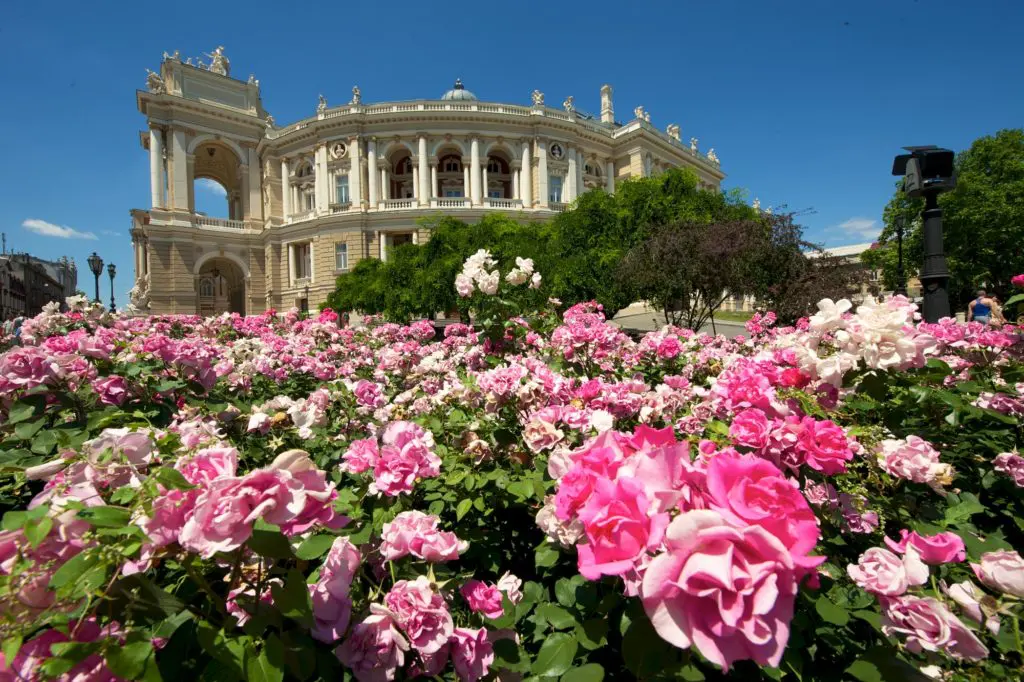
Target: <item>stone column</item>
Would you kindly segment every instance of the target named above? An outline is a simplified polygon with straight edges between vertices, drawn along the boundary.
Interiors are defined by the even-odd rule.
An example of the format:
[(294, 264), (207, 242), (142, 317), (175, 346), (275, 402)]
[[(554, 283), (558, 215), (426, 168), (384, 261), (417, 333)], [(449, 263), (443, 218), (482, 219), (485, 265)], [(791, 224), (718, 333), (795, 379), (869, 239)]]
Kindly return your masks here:
[(533, 207), (532, 189), (533, 191), (533, 182), (531, 152), (531, 142), (527, 141), (522, 143), (522, 166), (520, 170), (520, 192), (524, 207), (529, 208)]
[(418, 164), (413, 167), (413, 194), (415, 203), (422, 204), (424, 192), (421, 191), (421, 184), (420, 186), (421, 175), (419, 166)]
[(513, 168), (513, 178), (512, 198), (516, 200), (520, 199), (520, 177), (521, 171), (517, 168)]
[(438, 173), (437, 164), (432, 165), (430, 170), (431, 192), (431, 198), (435, 198), (438, 197)]
[(606, 192), (609, 194), (613, 194), (615, 189), (615, 167), (613, 161), (609, 160), (606, 164)]
[(173, 130), (172, 135), (171, 145), (173, 172), (173, 181), (172, 185), (173, 195), (173, 208), (180, 210), (188, 211), (190, 206), (189, 197), (188, 166), (186, 133), (182, 130)]
[(470, 169), (469, 165), (466, 165), (465, 160), (463, 160), (464, 176), (464, 183), (463, 194), (464, 198), (469, 199), (471, 196), (471, 182)]
[(382, 201), (386, 201), (390, 199), (390, 176), (388, 168), (381, 168), (380, 172), (381, 174), (381, 188), (380, 192)]
[(565, 180), (563, 202), (570, 203), (576, 199), (577, 193), (577, 155), (575, 150), (570, 146), (566, 151), (567, 162), (568, 166)]
[(370, 209), (376, 209), (378, 202), (378, 180), (376, 144), (375, 138), (371, 138), (368, 143), (368, 150), (367, 154), (368, 164), (368, 198)]
[(314, 197), (315, 195), (314, 208), (315, 214), (325, 214), (328, 210), (328, 185), (327, 160), (327, 150), (326, 143), (318, 145), (315, 152), (314, 185)]
[(289, 179), (289, 173), (288, 162), (286, 158), (282, 156), (281, 161), (282, 191), (282, 200), (283, 204), (282, 211), (282, 219), (286, 223), (291, 213), (291, 189)]
[(481, 205), (481, 190), (480, 183), (481, 179), (479, 139), (475, 137), (471, 139), (471, 168), (470, 172), (471, 194), (471, 201), (472, 205), (477, 206)]
[(549, 181), (547, 161), (547, 142), (543, 141), (538, 141), (537, 149), (538, 161), (538, 206), (545, 209), (549, 207)]
[(248, 200), (248, 215), (250, 219), (257, 220), (263, 220), (263, 201), (261, 187), (261, 173), (259, 156), (255, 148), (248, 148), (248, 187), (249, 191)]
[(485, 201), (488, 196), (488, 173), (487, 166), (486, 162), (482, 164), (481, 169), (482, 178), (481, 180), (482, 192), (482, 196)]
[(297, 271), (296, 262), (296, 257), (294, 244), (287, 244), (288, 270), (288, 286), (290, 287), (294, 286)]
[(312, 240), (308, 242), (307, 247), (309, 256), (308, 273), (309, 284), (312, 285), (314, 281), (316, 263), (314, 249), (314, 243)]
[(418, 158), (419, 163), (417, 188), (420, 206), (429, 205), (430, 195), (430, 187), (428, 184), (429, 177), (427, 147), (427, 140), (425, 136), (420, 136), (418, 140)]
[(576, 198), (577, 198), (586, 192), (583, 176), (584, 176), (584, 169), (585, 163), (582, 151), (577, 150), (576, 177)]
[(350, 159), (350, 169), (348, 177), (351, 206), (356, 209), (360, 209), (362, 204), (361, 181), (362, 177), (360, 140), (357, 136), (349, 141)]
[(152, 207), (156, 208), (164, 206), (164, 196), (163, 145), (162, 132), (158, 129), (150, 128), (150, 157), (151, 179), (151, 199)]

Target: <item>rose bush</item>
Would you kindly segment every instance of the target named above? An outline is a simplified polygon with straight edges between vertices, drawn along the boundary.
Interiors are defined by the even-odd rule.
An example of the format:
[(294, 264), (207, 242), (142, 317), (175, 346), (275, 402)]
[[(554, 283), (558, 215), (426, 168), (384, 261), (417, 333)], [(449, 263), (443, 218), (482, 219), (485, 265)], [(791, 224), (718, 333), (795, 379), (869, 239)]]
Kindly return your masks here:
[(304, 320), (298, 315), (127, 318), (77, 300), (67, 314), (51, 307), (22, 327), (22, 343), (0, 354), (0, 679), (397, 680), (419, 676), (466, 680), (771, 679), (1017, 679), (1024, 659), (1020, 630), (1024, 585), (1024, 506), (1018, 453), (1024, 412), (1024, 338), (1015, 327), (920, 323), (908, 300), (822, 302), (818, 313), (790, 328), (775, 328), (773, 316), (757, 317), (747, 338), (725, 339), (670, 327), (633, 339), (606, 321), (597, 304), (533, 310), (543, 282), (525, 258), (506, 273), (485, 251), (469, 260), (455, 287), (476, 312), (477, 326), (452, 325), (439, 338), (428, 323), (340, 328), (331, 310)]

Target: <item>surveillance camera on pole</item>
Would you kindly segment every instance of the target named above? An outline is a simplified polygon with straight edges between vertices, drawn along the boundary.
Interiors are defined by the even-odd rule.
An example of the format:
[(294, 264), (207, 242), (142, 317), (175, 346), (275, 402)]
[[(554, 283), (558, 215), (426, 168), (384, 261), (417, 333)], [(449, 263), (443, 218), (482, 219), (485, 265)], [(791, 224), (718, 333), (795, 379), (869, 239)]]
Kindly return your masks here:
[(924, 297), (922, 314), (925, 321), (933, 323), (951, 314), (947, 290), (949, 274), (943, 246), (942, 227), (942, 212), (937, 203), (938, 194), (955, 188), (954, 152), (934, 146), (904, 147), (910, 153), (897, 156), (894, 161), (892, 173), (897, 176), (904, 176), (904, 191), (909, 198), (924, 197), (926, 203), (923, 215), (923, 245), (924, 257), (919, 278), (922, 284)]

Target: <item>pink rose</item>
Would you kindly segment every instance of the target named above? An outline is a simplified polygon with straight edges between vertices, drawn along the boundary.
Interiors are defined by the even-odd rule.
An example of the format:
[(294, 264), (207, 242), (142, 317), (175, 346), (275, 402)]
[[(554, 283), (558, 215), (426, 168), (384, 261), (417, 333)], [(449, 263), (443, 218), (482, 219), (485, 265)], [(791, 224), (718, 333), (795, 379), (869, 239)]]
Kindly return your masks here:
[(1011, 283), (1015, 286), (1024, 287), (1024, 274), (1020, 274), (1011, 278)]
[(137, 523), (149, 538), (152, 546), (157, 548), (166, 546), (178, 541), (179, 535), (189, 517), (193, 512), (198, 492), (193, 490), (184, 491), (177, 488), (165, 491), (153, 500), (150, 516), (140, 518)]
[(352, 441), (348, 449), (342, 456), (343, 462), (340, 468), (344, 471), (354, 474), (358, 474), (373, 468), (375, 464), (379, 454), (377, 443), (375, 439), (360, 439)]
[(887, 537), (884, 542), (894, 551), (901, 553), (905, 552), (908, 545), (914, 547), (920, 556), (921, 560), (927, 564), (936, 565), (952, 562), (963, 562), (966, 557), (966, 550), (963, 540), (956, 534), (948, 531), (929, 536), (921, 536), (915, 531), (910, 531), (902, 529), (900, 542), (896, 542)]
[(502, 594), (496, 586), (487, 584), (478, 580), (469, 580), (461, 587), (460, 592), (466, 600), (472, 611), (482, 614), (489, 618), (494, 619), (500, 618), (504, 613), (502, 602)]
[(1024, 457), (1019, 456), (1016, 452), (1008, 452), (1000, 454), (993, 459), (993, 468), (997, 471), (1004, 473), (1011, 477), (1017, 486), (1024, 488)]
[(891, 475), (919, 483), (929, 483), (942, 473), (942, 468), (939, 462), (939, 452), (932, 447), (929, 443), (917, 436), (912, 435), (903, 440), (888, 439), (881, 442), (877, 455), (880, 466)]
[(513, 605), (520, 603), (525, 595), (521, 592), (522, 580), (507, 571), (496, 583), (496, 587), (505, 594)]
[(1015, 551), (999, 550), (982, 554), (979, 563), (970, 563), (971, 567), (978, 579), (985, 585), (1000, 592), (1024, 599), (1024, 559)]
[(122, 404), (128, 396), (128, 386), (126, 380), (122, 377), (116, 375), (112, 375), (92, 382), (93, 389), (99, 396), (100, 402), (104, 404), (118, 406)]
[(745, 446), (757, 450), (764, 448), (768, 442), (768, 437), (771, 430), (771, 424), (763, 411), (759, 409), (747, 409), (739, 412), (734, 418), (729, 430), (730, 438), (738, 445)]
[(486, 629), (482, 628), (475, 630), (467, 628), (455, 628), (453, 634), (452, 658), (456, 673), (462, 682), (475, 682), (487, 675), (494, 660), (493, 646), (489, 640)]
[(301, 484), (287, 471), (257, 469), (239, 479), (226, 478), (213, 481), (196, 501), (194, 513), (185, 524), (179, 536), (179, 543), (184, 547), (198, 553), (204, 558), (209, 558), (218, 552), (226, 552), (239, 548), (251, 536), (253, 523), (260, 518), (277, 525), (285, 524), (301, 512), (305, 505), (305, 496)]
[(985, 618), (981, 604), (981, 600), (986, 598), (985, 594), (970, 581), (962, 581), (946, 588), (945, 583), (942, 583), (943, 592), (951, 599), (958, 604), (970, 620), (980, 625), (984, 622), (985, 626), (995, 637), (1000, 633), (1000, 620), (997, 613)]
[(760, 526), (733, 527), (717, 512), (710, 510), (693, 510), (677, 516), (667, 529), (664, 552), (652, 559), (643, 577), (641, 593), (645, 610), (658, 634), (672, 645), (683, 648), (695, 645), (704, 657), (726, 669), (736, 660), (751, 659), (761, 665), (779, 666), (787, 642), (801, 570), (794, 565), (790, 552), (780, 541)]
[(577, 465), (572, 468), (559, 480), (554, 502), (556, 516), (563, 521), (570, 521), (576, 516), (580, 509), (587, 501), (593, 491), (594, 484), (597, 479), (597, 475), (583, 466)]
[(420, 575), (415, 581), (401, 580), (396, 583), (384, 599), (385, 606), (395, 614), (395, 619), (415, 649), (427, 654), (437, 653), (446, 643), (453, 633), (453, 621), (442, 596), (433, 591), (429, 578)]
[(807, 558), (820, 538), (817, 519), (795, 481), (788, 480), (772, 462), (751, 455), (733, 456), (718, 455), (712, 459), (707, 468), (706, 479), (710, 508), (719, 512), (724, 518), (738, 527), (754, 524), (762, 526), (788, 548), (797, 564), (817, 565), (821, 560)]
[(405, 653), (409, 648), (409, 644), (399, 631), (393, 618), (387, 611), (378, 605), (372, 603), (370, 615), (354, 626), (350, 634), (335, 651), (337, 658), (352, 671), (358, 682), (380, 682), (391, 681), (395, 679), (397, 669), (405, 664)]
[(349, 590), (354, 576), (361, 562), (361, 556), (357, 548), (345, 537), (339, 537), (334, 542), (321, 568), (317, 582), (308, 586), (313, 606), (314, 625), (311, 632), (314, 638), (326, 643), (330, 643), (336, 640), (345, 632), (350, 618), (352, 605), (349, 596)]
[(46, 384), (50, 385), (54, 384), (66, 374), (65, 366), (72, 359), (71, 355), (55, 353), (33, 346), (24, 346), (15, 348), (0, 356), (0, 375), (14, 387), (27, 389)]
[(809, 503), (818, 507), (827, 506), (831, 508), (838, 506), (838, 494), (835, 488), (829, 483), (816, 483), (812, 481), (806, 481), (805, 486), (804, 493)]
[(815, 470), (827, 475), (843, 473), (846, 469), (846, 462), (853, 459), (853, 453), (843, 429), (830, 420), (818, 421), (806, 416), (802, 421), (804, 429), (800, 435), (799, 446), (803, 454), (805, 464)]
[(381, 407), (387, 403), (380, 385), (367, 380), (363, 379), (358, 381), (353, 391), (359, 404), (363, 406), (375, 408)]
[(222, 478), (235, 478), (239, 454), (235, 447), (212, 447), (202, 449), (191, 457), (178, 459), (174, 467), (179, 470), (189, 483), (201, 486)]
[(413, 509), (412, 511), (399, 513), (393, 521), (384, 524), (380, 549), (382, 557), (386, 560), (393, 561), (410, 554), (428, 561), (438, 562), (456, 560), (468, 547), (468, 543), (462, 541), (453, 533), (438, 530), (439, 518)]
[(578, 546), (578, 564), (580, 573), (589, 580), (598, 580), (601, 575), (620, 575), (628, 571), (643, 554), (660, 543), (669, 520), (668, 513), (656, 513), (650, 516), (650, 503), (641, 483), (631, 478), (621, 478), (613, 482), (603, 479), (596, 480), (593, 494), (579, 513), (587, 538), (587, 543)]
[(909, 586), (924, 584), (928, 579), (928, 568), (922, 563), (915, 549), (909, 548), (902, 561), (898, 556), (883, 548), (874, 547), (861, 554), (857, 564), (848, 564), (847, 573), (856, 584), (867, 591), (880, 595), (895, 596), (903, 594)]
[(554, 423), (537, 418), (534, 418), (529, 421), (523, 430), (522, 435), (524, 441), (529, 449), (536, 453), (553, 447), (564, 438), (564, 432), (555, 427)]
[(882, 598), (883, 613), (882, 630), (888, 636), (905, 635), (907, 649), (915, 653), (942, 651), (954, 657), (980, 661), (988, 655), (988, 650), (973, 633), (960, 622), (945, 606), (935, 599), (905, 595), (897, 598)]
[(269, 468), (289, 471), (302, 487), (305, 495), (305, 505), (302, 510), (296, 517), (281, 524), (281, 529), (284, 534), (290, 536), (303, 533), (315, 526), (321, 526), (332, 529), (338, 529), (346, 525), (349, 521), (348, 517), (337, 513), (333, 508), (333, 502), (338, 496), (334, 483), (327, 481), (325, 472), (318, 469), (305, 451), (296, 449), (284, 452), (276, 458)]

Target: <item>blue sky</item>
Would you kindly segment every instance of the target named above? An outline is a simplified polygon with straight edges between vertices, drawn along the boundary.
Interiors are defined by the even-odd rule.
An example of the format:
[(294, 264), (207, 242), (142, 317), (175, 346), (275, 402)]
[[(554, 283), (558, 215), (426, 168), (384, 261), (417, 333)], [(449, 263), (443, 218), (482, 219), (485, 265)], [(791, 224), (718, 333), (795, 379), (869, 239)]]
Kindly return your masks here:
[[(145, 121), (135, 108), (135, 90), (144, 86), (145, 68), (157, 69), (163, 50), (195, 56), (224, 44), (236, 78), (253, 73), (261, 80), (264, 104), (280, 124), (313, 114), (319, 92), (332, 104), (347, 101), (353, 84), (359, 84), (365, 102), (439, 96), (458, 76), (482, 99), (526, 104), (535, 87), (557, 104), (572, 93), (579, 108), (598, 111), (600, 84), (612, 83), (618, 120), (627, 120), (641, 103), (659, 128), (678, 122), (685, 140), (697, 136), (702, 149), (714, 147), (728, 176), (725, 187), (744, 187), (764, 204), (814, 211), (801, 219), (812, 239), (832, 245), (867, 241), (876, 235), (881, 211), (892, 190), (891, 161), (902, 145), (935, 144), (961, 150), (978, 136), (1024, 124), (1023, 49), (1018, 33), (1024, 21), (1024, 4), (1016, 0), (896, 0), (818, 1), (716, 0), (660, 2), (419, 2), (294, 4), (274, 2), (164, 4), (55, 2), (9, 2), (0, 25), (0, 129), (4, 132), (0, 162), (0, 224), (9, 249), (26, 250), (44, 257), (73, 256), (85, 271), (85, 257), (93, 250), (119, 266), (117, 292), (122, 304), (131, 285), (130, 207), (148, 207), (148, 160), (137, 139)], [(213, 194), (200, 192), (200, 208), (218, 200)]]

